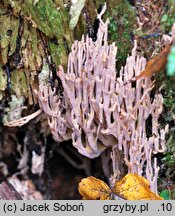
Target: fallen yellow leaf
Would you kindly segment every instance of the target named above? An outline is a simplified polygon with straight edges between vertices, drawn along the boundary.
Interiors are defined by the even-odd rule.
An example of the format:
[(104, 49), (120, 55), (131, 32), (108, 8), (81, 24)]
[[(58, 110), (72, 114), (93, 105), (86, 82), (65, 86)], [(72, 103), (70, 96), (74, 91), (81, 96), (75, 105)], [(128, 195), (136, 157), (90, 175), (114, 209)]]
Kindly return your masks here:
[(162, 198), (151, 191), (149, 187), (149, 182), (143, 177), (136, 174), (127, 174), (123, 179), (117, 182), (112, 190), (115, 193), (119, 196), (127, 200), (162, 200)]
[(110, 200), (115, 195), (124, 199), (129, 200), (162, 200), (164, 199), (155, 194), (150, 190), (149, 186), (149, 182), (143, 177), (136, 174), (127, 174), (123, 179), (115, 183), (115, 185), (111, 190), (108, 185), (101, 180), (98, 179), (92, 176), (82, 179), (78, 186), (78, 190), (79, 192), (85, 200)]
[(103, 181), (96, 178), (92, 176), (90, 176), (90, 177), (82, 179), (80, 183), (79, 184), (78, 189), (79, 193), (83, 196), (83, 199), (88, 200), (108, 200), (110, 199), (110, 195), (111, 191), (107, 184), (103, 182)]

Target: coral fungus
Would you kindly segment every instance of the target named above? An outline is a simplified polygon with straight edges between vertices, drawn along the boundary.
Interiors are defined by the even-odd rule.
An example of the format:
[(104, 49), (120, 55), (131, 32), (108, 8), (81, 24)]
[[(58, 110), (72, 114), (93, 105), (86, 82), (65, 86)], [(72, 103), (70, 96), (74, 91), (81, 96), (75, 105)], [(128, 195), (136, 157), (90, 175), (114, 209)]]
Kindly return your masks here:
[[(128, 173), (135, 173), (142, 176), (144, 171), (153, 191), (157, 192), (157, 184), (158, 170), (156, 158), (154, 158), (154, 166), (152, 163), (152, 155), (165, 150), (165, 135), (168, 130), (168, 126), (160, 130), (158, 120), (163, 108), (163, 98), (161, 94), (156, 94), (153, 99), (150, 95), (155, 83), (149, 78), (140, 80), (136, 80), (136, 85), (132, 87), (131, 83), (124, 85), (126, 81), (138, 75), (144, 70), (146, 63), (146, 59), (136, 55), (136, 44), (132, 51), (132, 55), (127, 58), (126, 65), (120, 72), (118, 77), (116, 77), (116, 60), (117, 48), (114, 43), (108, 46), (108, 39), (107, 35), (108, 29), (108, 20), (104, 23), (101, 18), (105, 7), (98, 16), (100, 23), (97, 39), (94, 43), (91, 38), (83, 36), (81, 41), (75, 41), (69, 54), (67, 72), (65, 74), (62, 66), (60, 66), (57, 73), (63, 85), (63, 95), (58, 94), (56, 88), (52, 89), (48, 84), (40, 80), (40, 87), (38, 93), (39, 104), (42, 110), (47, 114), (49, 123), (53, 137), (56, 141), (60, 142), (64, 140), (72, 139), (72, 143), (78, 150), (82, 154), (90, 158), (98, 157), (105, 149), (111, 147), (110, 159), (112, 159), (113, 173), (110, 178), (112, 183), (114, 179), (119, 178), (121, 170), (120, 169), (121, 164), (125, 162), (128, 168)], [(147, 120), (150, 116), (152, 133), (148, 136), (146, 128)], [(107, 169), (108, 164), (103, 166)]]

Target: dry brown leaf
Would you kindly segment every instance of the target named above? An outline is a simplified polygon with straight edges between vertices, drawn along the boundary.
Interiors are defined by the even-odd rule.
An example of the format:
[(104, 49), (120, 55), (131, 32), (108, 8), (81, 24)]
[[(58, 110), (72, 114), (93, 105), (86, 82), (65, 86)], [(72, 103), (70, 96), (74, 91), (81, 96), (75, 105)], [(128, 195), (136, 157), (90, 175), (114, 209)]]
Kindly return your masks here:
[(155, 57), (154, 57), (148, 61), (145, 69), (137, 76), (127, 81), (125, 84), (127, 84), (131, 82), (135, 82), (135, 81), (140, 79), (141, 78), (151, 77), (153, 75), (160, 72), (165, 69), (167, 62), (167, 57), (170, 52), (171, 46), (171, 44), (167, 44), (169, 45), (166, 45), (162, 51)]

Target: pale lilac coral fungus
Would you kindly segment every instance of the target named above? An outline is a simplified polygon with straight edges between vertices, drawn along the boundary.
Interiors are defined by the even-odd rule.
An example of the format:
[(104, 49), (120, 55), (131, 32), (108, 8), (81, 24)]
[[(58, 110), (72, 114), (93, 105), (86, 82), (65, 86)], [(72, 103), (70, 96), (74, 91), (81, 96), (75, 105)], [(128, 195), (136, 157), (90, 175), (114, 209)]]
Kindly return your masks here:
[[(88, 36), (82, 37), (81, 41), (75, 41), (69, 55), (67, 73), (65, 73), (61, 65), (58, 70), (58, 75), (61, 80), (63, 87), (63, 96), (58, 95), (55, 88), (52, 90), (47, 83), (40, 83), (40, 88), (38, 92), (39, 103), (42, 110), (47, 114), (49, 123), (53, 137), (56, 141), (60, 142), (64, 140), (72, 139), (73, 144), (81, 154), (87, 157), (92, 158), (98, 157), (105, 149), (112, 147), (111, 155), (113, 170), (111, 177), (111, 181), (120, 176), (120, 155), (122, 154), (125, 162), (128, 167), (128, 172), (143, 175), (144, 168), (146, 172), (146, 177), (150, 182), (151, 188), (155, 193), (157, 190), (157, 184), (158, 170), (156, 158), (154, 161), (154, 165), (152, 165), (152, 155), (165, 150), (165, 135), (169, 128), (161, 129), (159, 127), (158, 119), (162, 111), (163, 105), (163, 99), (161, 94), (156, 94), (153, 100), (149, 94), (155, 85), (150, 78), (147, 78), (136, 81), (136, 86), (132, 87), (131, 83), (124, 85), (126, 81), (137, 75), (145, 68), (146, 62), (145, 58), (137, 56), (136, 51), (136, 44), (132, 52), (132, 55), (127, 58), (126, 66), (120, 70), (119, 77), (116, 78), (116, 71), (115, 67), (116, 61), (117, 48), (114, 43), (108, 46), (107, 38), (108, 20), (104, 23), (101, 18), (104, 10), (98, 15), (100, 23), (96, 41), (95, 42)], [(152, 134), (149, 138), (146, 130), (146, 121), (150, 115), (152, 119)]]

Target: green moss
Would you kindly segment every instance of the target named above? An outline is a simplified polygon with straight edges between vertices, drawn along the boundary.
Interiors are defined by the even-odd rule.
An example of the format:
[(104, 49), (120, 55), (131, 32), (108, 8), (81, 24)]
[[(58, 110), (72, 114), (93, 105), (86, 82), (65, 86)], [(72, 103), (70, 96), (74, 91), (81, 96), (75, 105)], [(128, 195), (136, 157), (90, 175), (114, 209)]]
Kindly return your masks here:
[(12, 92), (16, 94), (17, 98), (19, 96), (23, 96), (27, 97), (28, 93), (28, 88), (26, 79), (25, 74), (23, 70), (14, 70), (11, 74), (11, 80), (12, 88)]
[(1, 55), (1, 59), (0, 59), (2, 64), (6, 64), (7, 62), (8, 55), (11, 55), (15, 50), (16, 46), (16, 42), (18, 34), (19, 20), (14, 17), (15, 16), (7, 15), (1, 15), (0, 18), (0, 41)]
[[(32, 96), (30, 92), (32, 87), (37, 85), (37, 74), (41, 69), (42, 64), (46, 54), (45, 53), (48, 44), (50, 50), (47, 54), (51, 54), (53, 60), (56, 65), (62, 64), (65, 68), (67, 64), (67, 57), (68, 53), (67, 48), (70, 49), (73, 41), (73, 36), (72, 32), (69, 28), (69, 14), (62, 0), (57, 0), (54, 2), (51, 0), (31, 0), (25, 1), (11, 0), (7, 0), (0, 4), (0, 46), (1, 52), (0, 59), (0, 63), (4, 66), (8, 61), (14, 63), (10, 57), (16, 50), (17, 44), (19, 48), (18, 53), (22, 58), (23, 70), (16, 69), (11, 71), (12, 77), (12, 89), (18, 96), (23, 95), (31, 101)], [(19, 24), (19, 16), (23, 17), (23, 22), (21, 23), (22, 34), (20, 37), (20, 42), (17, 43)], [(41, 33), (43, 37), (41, 41)], [(29, 90), (29, 84), (31, 87)]]
[[(120, 68), (120, 67), (125, 61), (127, 56), (131, 51), (132, 47), (131, 40), (131, 34), (134, 29), (136, 22), (136, 15), (134, 10), (130, 5), (127, 0), (113, 0), (109, 1), (101, 0), (98, 0), (94, 1), (86, 1), (85, 9), (91, 21), (91, 25), (93, 23), (96, 17), (96, 14), (95, 9), (98, 9), (99, 7), (104, 5), (104, 3), (107, 3), (107, 9), (104, 16), (105, 21), (108, 17), (110, 21), (109, 26), (109, 43), (114, 42), (116, 42), (118, 49), (117, 59), (118, 61), (117, 67)], [(78, 35), (82, 35), (85, 31), (86, 34), (86, 28), (87, 22), (85, 26), (84, 24), (85, 20), (84, 19), (82, 15), (76, 28), (76, 36), (79, 40), (81, 36), (78, 37)]]
[(127, 0), (116, 0), (114, 1), (110, 1), (108, 8), (109, 6), (109, 8), (106, 14), (106, 17), (109, 17), (110, 22), (109, 27), (109, 33), (110, 41), (115, 41), (118, 48), (118, 52), (117, 59), (120, 65), (124, 63), (128, 54), (131, 50), (132, 49), (131, 38), (131, 33), (133, 32), (136, 22), (136, 15), (133, 9), (129, 4)]
[(175, 90), (174, 81), (173, 79), (169, 79), (164, 82), (165, 86), (164, 87), (165, 92), (164, 95), (164, 105), (167, 110), (168, 108), (168, 113), (165, 113), (165, 119), (167, 122), (171, 121), (175, 121)]
[(24, 67), (30, 71), (32, 71), (36, 72), (41, 67), (42, 63), (42, 59), (44, 55), (43, 47), (39, 36), (38, 35), (37, 30), (34, 28), (30, 28), (32, 29), (28, 30), (28, 25), (26, 22), (24, 25), (24, 33), (22, 39), (22, 49), (23, 57)]
[(175, 90), (174, 81), (172, 77), (171, 79), (169, 79), (163, 80), (164, 86), (162, 90), (163, 95), (164, 99), (164, 110), (161, 119), (161, 125), (169, 124), (169, 131), (167, 135), (167, 141), (166, 143), (167, 151), (166, 151), (162, 160), (163, 163), (165, 168), (165, 172), (168, 179), (174, 180), (175, 176), (174, 170), (175, 162), (175, 118)]
[(175, 24), (175, 0), (168, 0), (167, 2), (167, 6), (164, 14), (161, 19), (161, 24), (163, 31), (164, 32), (168, 32), (170, 31), (173, 24), (174, 22)]
[[(35, 1), (31, 0), (25, 1), (24, 2), (20, 4), (17, 0), (11, 1), (13, 0), (7, 0), (6, 4), (6, 8), (9, 4), (12, 8), (18, 8), (18, 12), (20, 7), (22, 15), (29, 20), (31, 20), (34, 25), (41, 31), (50, 38), (55, 38), (56, 41), (57, 39), (57, 46), (53, 45), (50, 45), (51, 51), (55, 52), (52, 55), (55, 60), (55, 64), (61, 63), (64, 65), (68, 64), (67, 63), (67, 58), (66, 46), (70, 48), (72, 44), (73, 40), (73, 36), (72, 32), (69, 27), (69, 15), (64, 6), (63, 1), (59, 0), (56, 1), (55, 5), (52, 0), (41, 0)], [(37, 41), (34, 37), (34, 41), (32, 41), (32, 44), (36, 42)], [(35, 49), (38, 46), (34, 45)], [(35, 33), (33, 37), (37, 36), (36, 35)], [(24, 34), (26, 34), (25, 32), (24, 30)], [(58, 57), (59, 59), (56, 58)]]
[(51, 37), (62, 37), (63, 31), (61, 20), (62, 20), (62, 13), (59, 12), (54, 5), (51, 0), (42, 0), (44, 1), (39, 0), (36, 4), (33, 4), (33, 0), (29, 0), (24, 2), (22, 6), (22, 9), (25, 13), (27, 15), (33, 19), (37, 25), (38, 28), (48, 36)]
[(64, 69), (67, 65), (67, 56), (68, 54), (64, 46), (64, 44), (59, 45), (59, 46), (54, 43), (54, 42), (50, 40), (49, 43), (49, 47), (53, 62), (57, 65), (56, 66), (57, 68), (59, 64), (60, 66), (60, 64), (64, 66)]
[[(36, 24), (38, 29), (39, 29), (44, 33), (50, 38), (56, 38), (57, 42), (57, 47), (50, 43), (51, 52), (53, 51), (54, 52), (52, 55), (54, 59), (56, 64), (61, 63), (66, 66), (67, 60), (66, 50), (65, 43), (66, 43), (69, 48), (70, 48), (73, 41), (73, 38), (71, 30), (69, 28), (68, 15), (66, 10), (63, 6), (62, 2), (60, 2), (60, 8), (56, 7), (52, 0), (42, 0), (37, 1), (35, 5), (34, 5), (32, 0), (28, 0), (30, 1), (25, 1), (22, 6), (22, 9), (24, 13), (30, 17), (30, 15), (32, 19)], [(57, 3), (58, 5), (58, 0)], [(56, 58), (58, 57), (59, 59)]]
[(67, 13), (64, 8), (56, 8), (56, 7), (52, 0), (39, 0), (34, 6), (33, 4), (33, 0), (29, 0), (24, 3), (23, 2), (22, 8), (26, 15), (31, 16), (37, 25), (38, 28), (48, 36), (52, 38), (55, 37), (59, 40), (64, 35), (70, 43), (71, 39), (71, 32), (69, 28), (68, 27), (68, 20)]

